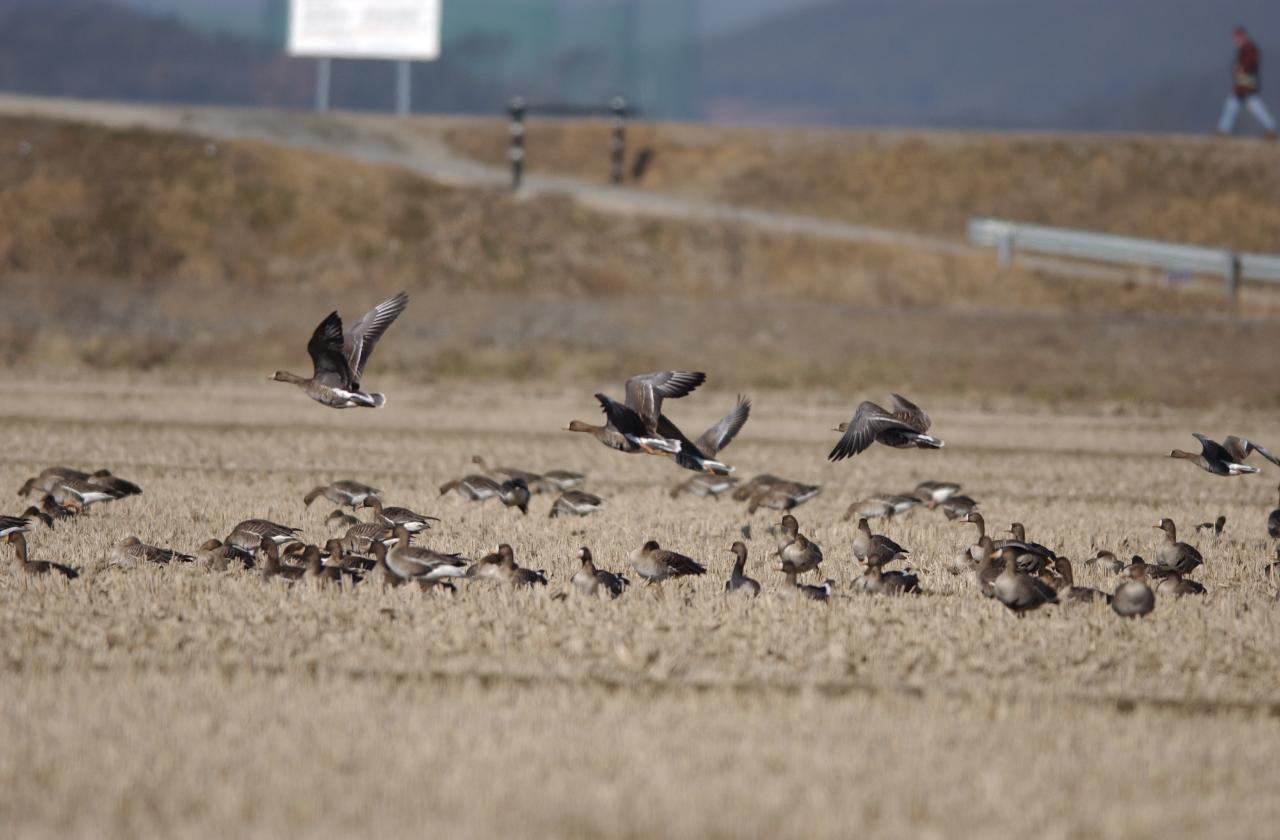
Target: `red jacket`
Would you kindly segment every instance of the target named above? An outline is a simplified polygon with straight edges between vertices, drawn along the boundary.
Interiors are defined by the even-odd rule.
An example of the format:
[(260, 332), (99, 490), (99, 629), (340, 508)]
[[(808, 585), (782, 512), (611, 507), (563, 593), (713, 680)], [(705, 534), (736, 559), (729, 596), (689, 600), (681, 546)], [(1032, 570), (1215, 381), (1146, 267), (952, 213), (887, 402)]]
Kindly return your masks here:
[(1260, 93), (1260, 52), (1253, 40), (1247, 40), (1238, 48), (1234, 72), (1234, 87), (1235, 95), (1242, 98)]

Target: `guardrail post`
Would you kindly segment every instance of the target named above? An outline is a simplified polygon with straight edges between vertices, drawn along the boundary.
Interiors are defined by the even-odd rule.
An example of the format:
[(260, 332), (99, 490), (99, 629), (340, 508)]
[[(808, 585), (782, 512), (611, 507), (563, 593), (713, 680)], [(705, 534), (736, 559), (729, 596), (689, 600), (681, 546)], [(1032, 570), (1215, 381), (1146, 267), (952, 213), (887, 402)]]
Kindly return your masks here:
[(510, 117), (510, 142), (508, 155), (512, 169), (512, 190), (518, 190), (521, 185), (525, 155), (524, 136), (525, 138), (524, 123), (526, 104), (522, 97), (517, 96), (511, 98), (508, 104), (508, 109)]
[(1228, 266), (1225, 278), (1225, 284), (1226, 294), (1228, 302), (1234, 305), (1237, 301), (1242, 271), (1241, 259), (1239, 254), (1232, 252), (1229, 256)]
[(622, 97), (614, 97), (610, 102), (610, 107), (613, 114), (612, 133), (610, 150), (611, 158), (611, 182), (616, 185), (623, 184), (625, 177), (625, 130), (627, 111), (626, 100)]
[(1006, 227), (1000, 233), (997, 243), (997, 262), (1000, 269), (1007, 269), (1011, 266), (1013, 258), (1014, 240), (1013, 231)]

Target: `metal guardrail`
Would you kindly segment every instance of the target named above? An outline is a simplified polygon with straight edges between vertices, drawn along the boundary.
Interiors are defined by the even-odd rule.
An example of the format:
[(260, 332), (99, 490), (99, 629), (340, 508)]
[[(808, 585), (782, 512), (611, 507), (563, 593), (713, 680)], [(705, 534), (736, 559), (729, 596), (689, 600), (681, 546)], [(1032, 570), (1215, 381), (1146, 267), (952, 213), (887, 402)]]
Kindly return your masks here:
[(969, 241), (974, 245), (995, 247), (1001, 267), (1009, 265), (1016, 250), (1064, 257), (1160, 268), (1170, 273), (1211, 274), (1223, 277), (1229, 296), (1234, 297), (1241, 279), (1280, 284), (1280, 255), (1233, 252), (1229, 250), (1169, 243), (1153, 240), (1027, 224), (988, 218), (972, 218), (968, 226)]

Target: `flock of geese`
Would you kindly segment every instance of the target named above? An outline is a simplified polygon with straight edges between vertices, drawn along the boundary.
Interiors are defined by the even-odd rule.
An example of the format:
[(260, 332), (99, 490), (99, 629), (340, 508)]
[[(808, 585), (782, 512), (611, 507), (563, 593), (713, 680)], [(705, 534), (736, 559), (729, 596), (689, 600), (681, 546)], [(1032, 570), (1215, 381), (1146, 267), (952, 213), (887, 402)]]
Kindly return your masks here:
[[(1178, 597), (1204, 594), (1205, 586), (1191, 577), (1205, 560), (1196, 548), (1178, 540), (1175, 522), (1166, 518), (1155, 524), (1164, 536), (1152, 563), (1137, 555), (1124, 564), (1109, 551), (1098, 552), (1086, 565), (1123, 578), (1111, 593), (1076, 584), (1071, 559), (1028, 537), (1022, 523), (1013, 523), (1004, 538), (991, 538), (977, 503), (954, 482), (926, 481), (907, 493), (880, 493), (851, 504), (843, 519), (857, 521), (849, 550), (862, 569), (850, 588), (858, 594), (907, 595), (921, 591), (919, 577), (910, 567), (911, 550), (870, 528), (872, 519), (890, 520), (920, 506), (976, 528), (975, 538), (945, 568), (970, 579), (974, 589), (1020, 616), (1048, 604), (1106, 603), (1121, 617), (1145, 616), (1155, 608), (1156, 595)], [(311, 488), (301, 499), (307, 507), (322, 497), (336, 505), (325, 524), (342, 532), (318, 544), (304, 540), (301, 529), (264, 519), (246, 519), (221, 538), (210, 538), (190, 555), (128, 537), (113, 546), (110, 561), (117, 565), (198, 563), (213, 571), (255, 570), (265, 579), (351, 586), (373, 579), (387, 586), (417, 585), (425, 590), (456, 592), (455, 581), (486, 581), (518, 587), (547, 586), (547, 572), (520, 565), (509, 543), (476, 561), (413, 543), (439, 519), (405, 507), (386, 505), (380, 489), (352, 479)], [(685, 398), (707, 380), (702, 372), (672, 370), (633, 376), (625, 382), (623, 401), (596, 393), (605, 421), (601, 426), (574, 420), (563, 429), (587, 434), (619, 453), (663, 456), (695, 474), (671, 488), (671, 494), (717, 499), (724, 493), (746, 503), (749, 514), (763, 507), (784, 513), (768, 530), (775, 543), (770, 555), (782, 581), (772, 590), (782, 596), (826, 602), (835, 594), (835, 580), (803, 584), (801, 576), (822, 573), (823, 548), (803, 533), (792, 510), (817, 496), (822, 488), (764, 473), (740, 484), (721, 455), (750, 418), (751, 402), (742, 396), (721, 420), (692, 442), (664, 412), (664, 401)], [(336, 311), (320, 322), (307, 345), (314, 367), (310, 379), (280, 370), (270, 378), (297, 385), (313, 400), (333, 408), (385, 406), (386, 395), (364, 391), (360, 381), (377, 342), (409, 304), (403, 292), (373, 308), (347, 331)], [(51, 530), (60, 521), (84, 515), (91, 507), (142, 493), (141, 487), (102, 468), (92, 473), (55, 465), (23, 483), (18, 494), (40, 496), (18, 516), (0, 516), (0, 535), (12, 548), (17, 567), (26, 574), (76, 578), (80, 572), (66, 564), (30, 558), (27, 534), (40, 523)], [(562, 469), (540, 473), (488, 464), (479, 455), (472, 459), (478, 471), (443, 484), (438, 490), (478, 502), (494, 499), (527, 515), (533, 496), (555, 494), (548, 516), (585, 516), (601, 511), (605, 500), (580, 488), (586, 476)], [(868, 401), (859, 405), (851, 420), (834, 428), (842, 434), (827, 458), (836, 462), (856, 455), (877, 443), (896, 448), (940, 449), (945, 442), (929, 434), (931, 419), (918, 405), (895, 393), (889, 409)], [(1169, 457), (1186, 460), (1217, 476), (1238, 476), (1260, 471), (1244, 462), (1255, 452), (1276, 465), (1280, 460), (1250, 440), (1230, 435), (1219, 443), (1197, 432), (1200, 454), (1174, 450)], [(706, 574), (706, 565), (649, 539), (627, 556), (630, 571), (661, 595), (663, 581)], [(631, 586), (627, 575), (598, 567), (589, 547), (576, 553), (580, 566), (568, 581), (575, 591), (617, 599)], [(759, 596), (763, 584), (747, 574), (749, 524), (727, 550), (735, 560), (724, 592), (735, 597)], [(1268, 536), (1280, 541), (1280, 506), (1267, 519)], [(1267, 577), (1280, 577), (1280, 550), (1265, 571)], [(1226, 517), (1199, 526), (1221, 534)]]

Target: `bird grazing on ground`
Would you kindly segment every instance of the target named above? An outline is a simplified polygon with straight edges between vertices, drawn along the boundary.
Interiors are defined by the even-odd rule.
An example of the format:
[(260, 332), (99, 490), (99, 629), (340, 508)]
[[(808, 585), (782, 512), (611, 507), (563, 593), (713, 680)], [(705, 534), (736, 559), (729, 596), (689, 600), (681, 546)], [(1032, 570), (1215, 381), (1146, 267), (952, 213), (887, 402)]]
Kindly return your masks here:
[(786, 480), (771, 474), (764, 473), (756, 475), (748, 481), (737, 486), (732, 493), (732, 498), (737, 501), (746, 501), (752, 498), (764, 488), (775, 484), (788, 483)]
[(1171, 596), (1176, 598), (1188, 595), (1200, 595), (1206, 592), (1205, 586), (1197, 581), (1185, 578), (1177, 572), (1168, 572), (1156, 583), (1156, 591), (1163, 596)]
[(925, 434), (932, 424), (928, 415), (916, 405), (897, 394), (892, 394), (893, 410), (889, 411), (867, 400), (860, 404), (851, 421), (835, 427), (834, 431), (842, 432), (843, 436), (827, 457), (832, 461), (839, 461), (863, 452), (874, 442), (897, 448), (916, 448), (939, 449), (945, 445), (942, 440)]
[(738, 479), (731, 476), (718, 476), (706, 473), (701, 473), (694, 475), (672, 487), (669, 493), (672, 498), (676, 498), (683, 494), (687, 494), (700, 498), (711, 498), (718, 500), (720, 495), (734, 488), (738, 483)]
[(549, 518), (555, 518), (562, 515), (585, 516), (598, 512), (602, 509), (603, 499), (595, 495), (579, 490), (567, 490), (556, 498), (549, 513)]
[(59, 575), (68, 579), (73, 579), (79, 577), (79, 571), (69, 566), (51, 561), (33, 561), (29, 559), (28, 546), (24, 531), (11, 531), (5, 539), (14, 547), (15, 559), (22, 573), (35, 576), (44, 575)]
[(1191, 573), (1194, 569), (1203, 564), (1203, 557), (1198, 550), (1186, 543), (1177, 541), (1175, 524), (1171, 519), (1163, 518), (1153, 527), (1163, 530), (1166, 541), (1156, 554), (1156, 562), (1158, 569), (1183, 575)]
[(309, 507), (315, 499), (322, 496), (337, 505), (354, 509), (364, 504), (368, 498), (380, 496), (381, 490), (353, 480), (337, 480), (329, 484), (315, 487), (304, 496), (304, 503)]
[(664, 415), (659, 418), (658, 431), (666, 438), (679, 441), (681, 446), (680, 452), (670, 455), (682, 468), (722, 477), (734, 469), (716, 459), (717, 454), (730, 444), (748, 420), (751, 407), (749, 399), (739, 396), (736, 405), (728, 414), (702, 434), (696, 441), (690, 442), (676, 426)]
[(373, 521), (391, 527), (402, 526), (411, 534), (422, 532), (429, 528), (432, 521), (440, 521), (438, 518), (424, 515), (403, 507), (391, 506), (385, 508), (379, 496), (368, 496), (361, 505), (373, 509)]
[(995, 598), (1021, 618), (1026, 612), (1036, 609), (1046, 604), (1058, 603), (1058, 596), (1053, 587), (1038, 578), (1018, 570), (1017, 565), (1018, 554), (1016, 549), (1007, 548), (1002, 551), (1004, 564), (1004, 568), (992, 583), (992, 591)]
[(966, 495), (955, 495), (942, 502), (938, 505), (947, 519), (953, 521), (962, 518), (977, 509), (978, 503), (972, 498)]
[(548, 581), (545, 570), (536, 570), (519, 566), (515, 559), (512, 547), (504, 543), (499, 546), (497, 552), (486, 556), (467, 570), (466, 577), (493, 580), (513, 586), (524, 586), (547, 585)]
[(392, 527), (380, 522), (361, 522), (350, 527), (341, 541), (343, 548), (348, 551), (371, 556), (372, 547), (376, 543), (393, 544), (397, 541)]
[(589, 548), (581, 547), (577, 555), (581, 563), (580, 567), (571, 578), (570, 582), (578, 591), (586, 595), (598, 596), (607, 594), (611, 598), (618, 598), (630, 583), (625, 576), (597, 568), (594, 563), (593, 557)]
[(295, 542), (300, 529), (261, 519), (249, 519), (237, 524), (223, 542), (248, 551), (257, 551), (263, 538), (269, 538), (278, 544)]
[(360, 522), (358, 518), (339, 509), (334, 509), (326, 518), (326, 525), (333, 528), (344, 529), (348, 528)]
[(270, 537), (263, 537), (259, 543), (260, 569), (261, 576), (265, 580), (279, 578), (291, 583), (305, 575), (305, 569), (281, 563), (279, 547), (275, 540)]
[(1213, 530), (1215, 536), (1221, 536), (1225, 526), (1227, 519), (1225, 515), (1219, 515), (1214, 522), (1199, 523), (1196, 527), (1197, 532), (1204, 530)]
[(384, 541), (375, 541), (370, 545), (376, 561), (398, 582), (415, 581), (424, 584), (451, 578), (467, 576), (468, 561), (464, 558), (410, 545), (410, 535), (404, 525), (397, 525), (392, 532), (396, 542), (390, 548)]
[(68, 478), (60, 481), (51, 491), (51, 495), (57, 504), (67, 506), (79, 513), (85, 513), (91, 505), (120, 498), (125, 494), (111, 488), (91, 483), (87, 480)]
[(905, 513), (923, 503), (916, 495), (900, 494), (877, 494), (853, 503), (846, 511), (843, 517), (844, 522), (856, 518), (865, 518), (869, 520), (879, 518), (891, 519), (895, 516)]
[(54, 517), (34, 506), (28, 506), (19, 518), (37, 521), (43, 524), (49, 529), (54, 529)]
[(1054, 560), (1054, 565), (1063, 583), (1058, 589), (1058, 600), (1063, 603), (1091, 603), (1097, 601), (1110, 601), (1112, 596), (1094, 588), (1075, 586), (1073, 568), (1069, 558), (1059, 557)]
[(911, 493), (929, 508), (933, 509), (957, 494), (961, 488), (960, 484), (952, 482), (938, 481), (925, 481), (919, 483)]
[(661, 371), (632, 377), (625, 383), (625, 403), (619, 403), (600, 392), (595, 395), (606, 417), (605, 426), (595, 426), (576, 420), (569, 423), (564, 430), (591, 434), (604, 445), (624, 453), (675, 454), (680, 452), (681, 442), (661, 436), (658, 430), (663, 400), (685, 397), (705, 381), (706, 373), (682, 371)]
[(858, 520), (857, 528), (852, 544), (852, 550), (854, 555), (858, 560), (868, 564), (877, 563), (886, 563), (899, 554), (909, 554), (907, 550), (893, 540), (883, 535), (873, 534), (866, 519)]
[(782, 511), (790, 510), (814, 498), (821, 493), (821, 486), (810, 485), (789, 481), (782, 481), (761, 486), (749, 500), (747, 511), (750, 515), (762, 507)]
[(759, 582), (745, 574), (745, 567), (748, 553), (745, 544), (741, 541), (735, 541), (729, 550), (736, 558), (730, 578), (725, 584), (725, 592), (729, 594), (742, 595), (753, 598), (759, 595), (761, 587)]
[[(1030, 554), (1041, 558), (1045, 561), (1052, 561), (1058, 556), (1054, 551), (1043, 545), (1026, 539), (1024, 524), (1015, 521), (1010, 527), (1011, 539), (1007, 539), (1001, 542), (1001, 547), (1009, 547), (1017, 549), (1022, 554)], [(1045, 566), (1045, 562), (1037, 562), (1035, 570), (1023, 568), (1027, 571), (1037, 571)]]
[(1110, 574), (1112, 575), (1120, 573), (1125, 567), (1124, 563), (1118, 559), (1113, 552), (1106, 550), (1099, 550), (1095, 555), (1085, 561), (1086, 566), (1094, 567), (1105, 574)]
[(18, 491), (18, 496), (25, 496), (35, 490), (50, 494), (63, 480), (74, 480), (87, 481), (90, 477), (89, 473), (71, 468), (61, 466), (47, 467), (37, 476), (27, 479)]
[(1265, 449), (1248, 440), (1234, 436), (1229, 436), (1220, 444), (1200, 433), (1192, 434), (1201, 443), (1202, 452), (1197, 454), (1175, 449), (1170, 453), (1170, 457), (1190, 461), (1206, 471), (1219, 476), (1233, 476), (1260, 472), (1258, 468), (1242, 463), (1252, 452), (1256, 451), (1273, 464), (1280, 465), (1280, 460)]
[(777, 553), (784, 570), (799, 575), (818, 568), (824, 559), (821, 548), (799, 531), (798, 521), (793, 515), (787, 514), (782, 518), (779, 528), (781, 533), (777, 546)]
[(642, 547), (631, 552), (629, 556), (629, 563), (638, 575), (646, 580), (649, 585), (657, 585), (661, 593), (661, 583), (668, 579), (685, 576), (705, 574), (706, 569), (703, 565), (684, 555), (661, 548), (656, 540), (648, 540)]
[(54, 520), (68, 519), (77, 515), (76, 509), (72, 507), (61, 505), (55, 500), (51, 494), (46, 493), (41, 497), (40, 504), (40, 511)]
[(1127, 570), (1128, 579), (1117, 586), (1111, 601), (1112, 608), (1119, 616), (1133, 618), (1147, 615), (1153, 611), (1155, 606), (1155, 594), (1147, 583), (1147, 565), (1142, 557), (1134, 556)]
[(376, 408), (384, 406), (387, 398), (382, 393), (367, 393), (362, 390), (361, 383), (365, 367), (377, 343), (388, 328), (407, 306), (409, 296), (402, 292), (373, 308), (344, 334), (342, 320), (335, 310), (316, 327), (307, 347), (314, 369), (312, 378), (304, 378), (283, 370), (274, 373), (271, 380), (291, 383), (301, 388), (307, 396), (324, 405), (335, 408), (365, 407)]
[(1268, 516), (1267, 523), (1267, 531), (1269, 536), (1273, 539), (1280, 539), (1280, 505), (1277, 508), (1272, 510)]
[(111, 491), (117, 498), (134, 495), (139, 495), (143, 492), (141, 487), (134, 483), (113, 475), (111, 471), (106, 469), (99, 469), (90, 474), (87, 482)]
[(216, 539), (209, 539), (199, 547), (194, 556), (196, 561), (202, 566), (212, 571), (226, 571), (233, 566), (245, 568), (251, 568), (253, 564), (254, 553), (222, 542)]
[[(556, 488), (549, 482), (544, 483), (542, 475), (510, 467), (490, 467), (482, 456), (475, 455), (470, 459), (486, 473), (497, 474), (510, 478), (517, 478), (524, 481), (532, 494), (539, 494), (543, 492), (550, 492)], [(498, 479), (499, 483), (506, 479)]]
[(125, 567), (132, 567), (141, 562), (145, 562), (161, 565), (167, 565), (172, 562), (192, 562), (195, 558), (190, 555), (180, 553), (173, 550), (145, 544), (137, 536), (127, 536), (116, 543), (111, 552), (110, 559), (112, 564)]

